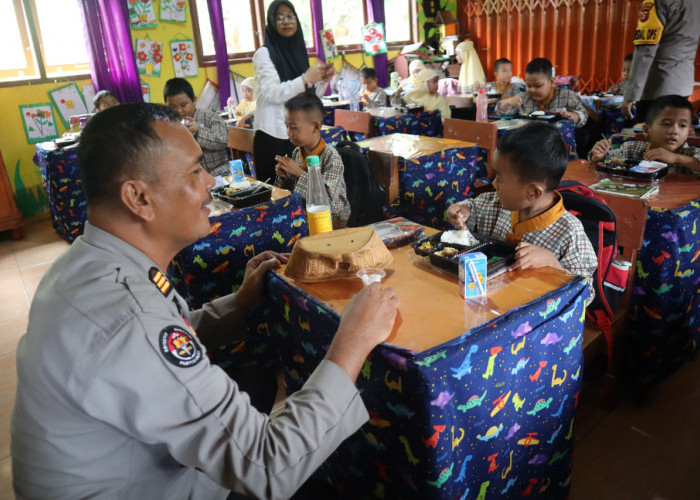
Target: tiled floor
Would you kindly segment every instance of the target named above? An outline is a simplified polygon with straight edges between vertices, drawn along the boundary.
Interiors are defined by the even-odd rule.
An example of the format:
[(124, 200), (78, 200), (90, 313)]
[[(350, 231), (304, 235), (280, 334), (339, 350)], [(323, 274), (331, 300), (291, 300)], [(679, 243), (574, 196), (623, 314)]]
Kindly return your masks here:
[[(645, 406), (634, 402), (623, 394), (617, 407), (611, 413), (601, 410), (590, 400), (581, 404), (586, 409), (577, 423), (577, 441), (575, 445), (571, 500), (645, 500), (680, 500), (700, 498), (700, 482), (696, 471), (700, 462), (700, 360), (687, 363), (667, 380), (656, 388)], [(16, 383), (15, 364), (16, 344), (26, 327), (29, 304), (41, 278), (50, 265), (69, 246), (56, 235), (47, 220), (25, 227), (25, 240), (13, 243), (8, 232), (0, 233), (0, 500), (14, 498), (11, 488), (11, 461), (9, 457), (9, 422), (14, 400)]]

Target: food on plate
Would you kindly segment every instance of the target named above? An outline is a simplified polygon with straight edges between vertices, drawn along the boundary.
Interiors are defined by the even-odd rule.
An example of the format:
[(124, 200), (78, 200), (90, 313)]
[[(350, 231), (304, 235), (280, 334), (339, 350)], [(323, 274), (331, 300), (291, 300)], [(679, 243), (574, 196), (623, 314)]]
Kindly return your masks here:
[(444, 247), (443, 250), (435, 252), (435, 255), (441, 256), (445, 258), (449, 258), (459, 253), (460, 250), (457, 249), (453, 247)]
[(462, 245), (467, 246), (472, 246), (477, 244), (478, 240), (473, 236), (469, 230), (465, 229), (466, 230), (460, 230), (444, 231), (441, 236), (441, 242), (446, 243), (450, 243)]

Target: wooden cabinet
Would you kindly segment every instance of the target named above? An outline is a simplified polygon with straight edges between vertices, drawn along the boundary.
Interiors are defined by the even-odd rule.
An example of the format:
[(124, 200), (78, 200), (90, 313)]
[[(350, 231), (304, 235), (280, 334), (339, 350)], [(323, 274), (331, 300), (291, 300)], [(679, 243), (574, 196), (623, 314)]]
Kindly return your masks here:
[(13, 239), (18, 240), (23, 237), (22, 228), (22, 217), (20, 212), (17, 207), (16, 203), (1, 153), (0, 154), (0, 231), (12, 230)]

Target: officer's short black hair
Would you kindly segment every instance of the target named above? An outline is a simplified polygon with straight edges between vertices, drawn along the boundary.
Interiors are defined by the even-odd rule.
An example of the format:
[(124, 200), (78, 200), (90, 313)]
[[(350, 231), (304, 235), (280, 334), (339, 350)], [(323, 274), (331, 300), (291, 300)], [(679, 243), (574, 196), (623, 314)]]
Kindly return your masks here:
[(288, 113), (295, 111), (303, 111), (305, 115), (310, 122), (315, 120), (322, 121), (323, 117), (323, 103), (317, 95), (305, 92), (304, 92), (288, 100), (285, 104), (285, 109)]
[(98, 109), (100, 105), (101, 100), (106, 97), (110, 96), (117, 100), (116, 96), (110, 91), (108, 90), (101, 90), (94, 95), (93, 100), (93, 104), (95, 109)]
[(174, 96), (184, 93), (193, 101), (195, 100), (194, 90), (191, 84), (186, 80), (186, 79), (177, 77), (168, 80), (165, 84), (163, 94), (164, 101), (167, 101), (167, 97)]
[(95, 115), (82, 131), (77, 152), (77, 157), (88, 205), (109, 204), (119, 200), (121, 184), (124, 180), (137, 178), (156, 183), (159, 177), (156, 168), (158, 158), (165, 150), (165, 144), (154, 129), (154, 122), (158, 120), (176, 123), (180, 121), (179, 115), (165, 106), (148, 103), (130, 103), (111, 107)]
[(540, 182), (545, 184), (548, 190), (553, 190), (559, 183), (566, 169), (569, 152), (566, 144), (559, 130), (551, 124), (545, 122), (533, 121), (519, 128), (509, 131), (500, 138), (497, 150), (500, 155), (508, 155), (511, 162), (520, 178), (524, 182)]
[(494, 71), (498, 71), (501, 65), (506, 64), (512, 64), (510, 60), (506, 58), (501, 58), (497, 60), (496, 60), (494, 64)]
[(376, 81), (377, 77), (376, 71), (374, 68), (366, 67), (360, 71), (361, 78), (365, 78), (370, 79), (375, 79)]
[(687, 109), (689, 112), (691, 120), (693, 113), (692, 106), (687, 98), (677, 95), (665, 95), (654, 100), (648, 109), (646, 117), (646, 124), (651, 126), (654, 122), (663, 111), (668, 108)]
[(534, 74), (541, 73), (549, 77), (553, 77), (553, 65), (548, 59), (544, 58), (536, 58), (528, 63), (525, 70), (526, 74)]
[(623, 61), (624, 62), (632, 62), (633, 58), (633, 53), (629, 53), (631, 54), (626, 55)]

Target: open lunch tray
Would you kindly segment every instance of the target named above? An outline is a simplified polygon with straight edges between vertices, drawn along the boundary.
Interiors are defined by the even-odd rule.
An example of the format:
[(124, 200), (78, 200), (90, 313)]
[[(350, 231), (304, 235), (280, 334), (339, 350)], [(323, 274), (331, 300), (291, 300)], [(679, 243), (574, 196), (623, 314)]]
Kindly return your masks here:
[(609, 162), (600, 162), (596, 163), (596, 169), (607, 174), (648, 181), (653, 181), (661, 179), (668, 174), (669, 170), (668, 165), (657, 167), (659, 168), (647, 169), (642, 168), (638, 171), (631, 169), (639, 168), (639, 164), (644, 160), (632, 159), (623, 159), (619, 163)]
[(253, 183), (250, 187), (239, 190), (231, 194), (225, 194), (229, 186), (223, 186), (212, 189), (211, 192), (213, 196), (226, 202), (231, 204), (236, 208), (242, 208), (251, 206), (270, 201), (273, 187), (260, 183)]
[[(452, 243), (442, 243), (440, 240), (442, 232), (431, 236), (415, 241), (412, 246), (417, 254), (423, 256), (428, 256), (431, 264), (456, 274), (459, 270), (459, 257), (469, 253), (480, 252), (485, 254), (487, 258), (487, 272), (490, 277), (515, 262), (515, 244), (475, 234), (472, 235), (480, 242), (475, 245), (468, 246)], [(436, 253), (447, 247), (457, 248), (458, 253), (450, 257), (441, 256)], [(430, 243), (431, 248), (427, 249), (422, 248), (426, 242)]]

